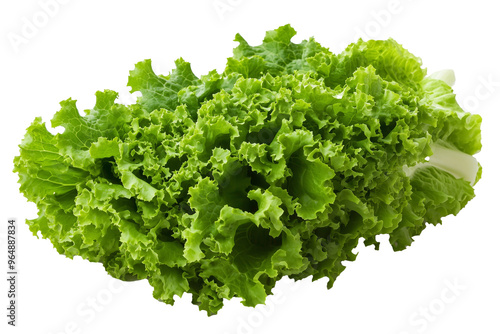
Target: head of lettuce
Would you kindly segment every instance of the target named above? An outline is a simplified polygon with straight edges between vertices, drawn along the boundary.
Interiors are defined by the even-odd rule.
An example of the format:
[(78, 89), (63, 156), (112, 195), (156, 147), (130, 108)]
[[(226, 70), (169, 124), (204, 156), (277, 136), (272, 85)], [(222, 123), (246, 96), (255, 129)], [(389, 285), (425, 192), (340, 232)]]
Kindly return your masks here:
[(290, 42), (296, 31), (289, 24), (267, 33), (260, 46), (251, 46), (238, 34), (237, 45), (222, 74), (214, 70), (198, 78), (184, 59), (176, 60), (176, 68), (167, 76), (155, 74), (149, 60), (138, 63), (130, 73), (128, 85), (142, 95), (134, 105), (116, 104), (117, 93), (108, 90), (96, 93), (96, 105), (81, 117), (73, 99), (64, 100), (50, 125), (65, 127), (63, 132), (53, 136), (38, 117), (29, 127), (14, 162), (22, 193), (39, 207), (39, 217), (26, 221), (32, 232), (50, 240), (60, 254), (102, 263), (109, 274), (121, 280), (147, 279), (154, 288), (154, 297), (172, 305), (174, 296), (189, 292), (195, 305), (213, 315), (223, 306), (223, 300), (238, 296), (247, 307), (262, 304), (280, 278), (287, 276), (297, 280), (311, 276), (316, 280), (327, 276), (329, 289), (344, 268), (342, 262), (356, 259), (352, 251), (361, 239), (378, 247), (376, 235), (388, 234), (394, 250), (406, 249), (428, 224), (440, 224), (442, 217), (459, 212), (474, 196), (473, 185), (480, 179), (481, 169), (473, 155), (480, 150), (480, 117), (463, 111), (456, 101), (447, 72), (427, 77), (420, 60), (392, 39), (353, 42), (341, 54), (334, 54), (311, 38), (298, 44)]

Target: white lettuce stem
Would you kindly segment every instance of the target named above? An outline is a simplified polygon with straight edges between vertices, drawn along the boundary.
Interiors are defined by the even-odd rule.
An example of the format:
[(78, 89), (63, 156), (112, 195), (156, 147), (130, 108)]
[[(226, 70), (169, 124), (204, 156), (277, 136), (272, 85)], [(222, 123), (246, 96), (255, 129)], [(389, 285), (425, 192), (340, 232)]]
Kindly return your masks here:
[(433, 154), (429, 157), (427, 162), (420, 163), (412, 167), (405, 167), (405, 172), (410, 178), (414, 172), (420, 168), (432, 166), (447, 172), (449, 173), (458, 179), (463, 179), (474, 185), (479, 168), (478, 161), (472, 156), (463, 152), (453, 149), (435, 143), (431, 145), (431, 147)]
[(455, 80), (456, 80), (454, 71), (450, 69), (444, 69), (446, 70), (442, 70), (432, 73), (434, 74), (429, 75), (430, 78), (437, 79), (443, 81), (451, 87), (455, 84)]

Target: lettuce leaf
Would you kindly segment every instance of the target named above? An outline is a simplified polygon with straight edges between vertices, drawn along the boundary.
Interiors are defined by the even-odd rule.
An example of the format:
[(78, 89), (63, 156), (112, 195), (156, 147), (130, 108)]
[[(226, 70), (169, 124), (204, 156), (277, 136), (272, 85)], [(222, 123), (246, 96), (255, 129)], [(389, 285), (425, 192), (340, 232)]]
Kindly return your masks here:
[(22, 193), (39, 207), (38, 217), (26, 221), (34, 235), (49, 239), (59, 253), (101, 263), (111, 276), (124, 280), (148, 279), (156, 299), (173, 305), (175, 295), (191, 294), (193, 303), (210, 315), (218, 313), (225, 299), (240, 298), (246, 307), (263, 303), (281, 277), (287, 276), (297, 280), (312, 276), (313, 280), (328, 277), (328, 289), (344, 269), (345, 261), (355, 261), (353, 250), (360, 240), (378, 247), (377, 234), (388, 234), (394, 250), (404, 250), (428, 224), (440, 224), (444, 216), (457, 214), (474, 196), (473, 185), (480, 179), (481, 169), (473, 155), (481, 150), (480, 116), (467, 113), (456, 102), (452, 88), (438, 76), (427, 76), (421, 61), (395, 41), (356, 41), (337, 56), (311, 38), (297, 44), (291, 41), (297, 32), (287, 24), (267, 33), (261, 46), (250, 46), (240, 34), (235, 37), (238, 44), (223, 73), (214, 70), (198, 78), (184, 59), (176, 60), (176, 68), (167, 76), (155, 74), (149, 59), (139, 63), (130, 73), (128, 86), (142, 94), (136, 104), (127, 106), (116, 103), (117, 93), (110, 91), (96, 92), (96, 106), (81, 116), (74, 100), (64, 100), (50, 124), (65, 127), (63, 132), (53, 136), (39, 117), (29, 126), (14, 163)]

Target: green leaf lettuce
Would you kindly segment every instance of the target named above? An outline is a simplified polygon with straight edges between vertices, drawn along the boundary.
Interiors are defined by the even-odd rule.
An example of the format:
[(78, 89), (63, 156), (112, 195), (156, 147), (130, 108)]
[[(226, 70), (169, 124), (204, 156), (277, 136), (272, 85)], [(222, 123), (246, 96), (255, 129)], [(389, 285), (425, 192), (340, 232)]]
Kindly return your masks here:
[(173, 72), (165, 76), (154, 73), (149, 59), (139, 63), (130, 73), (128, 85), (142, 94), (137, 103), (127, 106), (117, 103), (117, 93), (110, 91), (96, 92), (96, 106), (81, 116), (73, 99), (64, 101), (50, 124), (64, 127), (64, 132), (52, 135), (38, 117), (29, 127), (14, 162), (22, 193), (39, 207), (38, 217), (27, 221), (32, 232), (50, 240), (60, 254), (102, 263), (109, 274), (121, 280), (147, 279), (154, 289), (153, 296), (171, 305), (176, 297), (190, 292), (194, 305), (215, 315), (225, 300), (238, 296), (247, 307), (263, 303), (277, 282), (285, 275), (297, 280), (312, 276), (314, 280), (327, 277), (329, 288), (344, 269), (344, 262), (356, 259), (353, 250), (361, 239), (378, 247), (377, 234), (388, 234), (394, 250), (406, 249), (428, 224), (440, 224), (444, 216), (457, 214), (474, 196), (473, 184), (480, 179), (481, 168), (472, 156), (480, 150), (480, 116), (467, 113), (457, 104), (452, 88), (437, 76), (428, 76), (420, 60), (392, 39), (381, 41), (357, 41), (340, 54), (334, 54), (311, 38), (298, 44), (290, 42), (296, 31), (288, 25), (267, 33), (262, 44), (253, 47), (237, 34), (237, 46), (223, 73), (212, 72), (198, 78), (188, 62), (179, 59)]

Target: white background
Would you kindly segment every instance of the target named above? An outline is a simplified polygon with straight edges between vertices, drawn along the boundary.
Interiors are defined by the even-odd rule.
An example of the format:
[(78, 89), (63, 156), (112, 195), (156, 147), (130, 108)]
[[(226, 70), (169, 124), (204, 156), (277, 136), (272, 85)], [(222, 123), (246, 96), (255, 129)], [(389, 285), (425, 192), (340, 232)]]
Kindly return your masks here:
[[(6, 326), (7, 287), (5, 278), (0, 283), (1, 332), (54, 334), (87, 333), (246, 333), (372, 333), (394, 334), (435, 333), (500, 333), (499, 219), (499, 126), (500, 60), (498, 11), (492, 0), (460, 1), (402, 0), (324, 1), (202, 0), (190, 1), (68, 0), (64, 1), (2, 0), (0, 7), (0, 86), (2, 118), (0, 266), (3, 278), (6, 271), (5, 225), (8, 218), (17, 218), (19, 226), (19, 269), (18, 328)], [(455, 90), (462, 107), (483, 117), (483, 151), (476, 156), (484, 168), (483, 178), (476, 186), (477, 197), (456, 217), (446, 217), (442, 226), (428, 227), (409, 249), (395, 254), (385, 242), (379, 252), (360, 246), (358, 259), (349, 265), (330, 290), (326, 290), (326, 280), (291, 283), (285, 279), (275, 287), (276, 296), (269, 297), (267, 306), (254, 309), (242, 306), (237, 299), (229, 300), (217, 316), (208, 317), (189, 302), (192, 296), (185, 294), (172, 308), (152, 298), (152, 289), (145, 281), (122, 284), (110, 278), (99, 264), (92, 264), (80, 259), (70, 260), (58, 254), (49, 242), (32, 236), (23, 220), (36, 217), (35, 204), (27, 202), (18, 190), (17, 175), (12, 173), (12, 162), (26, 128), (37, 115), (48, 122), (59, 107), (59, 101), (74, 97), (82, 110), (93, 107), (95, 90), (111, 89), (121, 93), (123, 101), (128, 102), (127, 75), (136, 62), (151, 57), (156, 73), (168, 74), (179, 56), (189, 61), (198, 76), (215, 68), (221, 72), (235, 45), (234, 36), (238, 31), (251, 44), (260, 44), (265, 32), (288, 23), (298, 31), (295, 42), (314, 36), (318, 42), (337, 53), (359, 37), (381, 39), (392, 37), (422, 59), (429, 72), (450, 68), (456, 72)], [(21, 44), (12, 43), (12, 38), (24, 38)], [(47, 2), (57, 3), (57, 7), (42, 6)], [(36, 30), (26, 28), (31, 23), (37, 24)]]

